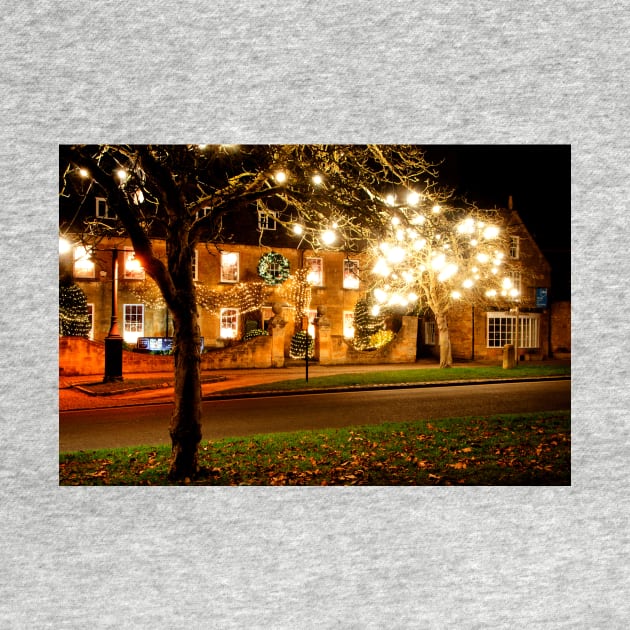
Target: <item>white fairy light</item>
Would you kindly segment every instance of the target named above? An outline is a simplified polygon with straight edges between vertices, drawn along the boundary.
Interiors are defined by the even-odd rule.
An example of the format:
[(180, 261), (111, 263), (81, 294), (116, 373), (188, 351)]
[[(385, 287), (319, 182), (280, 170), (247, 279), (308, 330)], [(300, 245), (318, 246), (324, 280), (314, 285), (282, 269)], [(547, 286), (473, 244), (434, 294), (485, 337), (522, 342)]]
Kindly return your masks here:
[(376, 263), (372, 271), (376, 274), (385, 277), (389, 277), (391, 270), (384, 259), (380, 258)]
[(421, 225), (425, 223), (426, 219), (427, 218), (423, 215), (420, 214), (415, 216), (411, 219), (411, 224), (414, 225)]
[(498, 227), (494, 226), (488, 226), (483, 232), (483, 236), (488, 240), (494, 239), (498, 236), (500, 231)]
[(385, 201), (387, 205), (392, 206), (395, 204), (395, 197), (393, 194), (389, 194), (385, 197)]
[(304, 230), (303, 226), (299, 224), (294, 224), (292, 228), (293, 233), (298, 236), (303, 234)]
[(463, 281), (462, 286), (465, 288), (472, 288), (472, 287), (474, 284), (473, 280), (469, 278), (468, 278)]
[(459, 291), (455, 290), (451, 292), (451, 297), (454, 299), (459, 299), (461, 298), (461, 294)]
[(420, 199), (420, 194), (414, 191), (412, 191), (408, 193), (407, 198), (407, 203), (412, 206), (417, 205)]
[(396, 226), (400, 225), (401, 222), (399, 217), (398, 216), (394, 216), (391, 220), (392, 225)]
[(274, 177), (277, 182), (281, 184), (286, 182), (287, 180), (287, 176), (285, 172), (283, 171), (280, 171), (276, 172)]
[(405, 250), (401, 247), (395, 246), (388, 251), (386, 255), (388, 261), (395, 264), (402, 262), (405, 258), (406, 254)]
[(441, 209), (440, 205), (437, 204), (432, 207), (432, 211), (435, 215), (436, 214), (440, 213)]
[(336, 238), (336, 235), (334, 231), (330, 230), (325, 230), (322, 234), (321, 238), (322, 238), (323, 243), (326, 245), (331, 245), (335, 242)]
[(387, 295), (385, 291), (383, 289), (377, 288), (374, 291), (374, 296), (376, 300), (380, 303), (384, 303), (387, 299)]
[(315, 174), (314, 176), (313, 174), (312, 180), (315, 185), (321, 185), (323, 181), (323, 179), (321, 175), (319, 174)]

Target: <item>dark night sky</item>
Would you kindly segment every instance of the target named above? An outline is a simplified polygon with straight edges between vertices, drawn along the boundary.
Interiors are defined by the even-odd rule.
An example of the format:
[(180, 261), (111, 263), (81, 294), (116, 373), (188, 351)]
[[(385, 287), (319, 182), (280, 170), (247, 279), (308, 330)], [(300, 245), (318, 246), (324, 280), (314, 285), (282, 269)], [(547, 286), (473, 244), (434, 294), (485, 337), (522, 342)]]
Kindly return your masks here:
[(570, 145), (433, 145), (424, 147), (427, 159), (433, 163), (445, 160), (439, 168), (439, 182), (455, 189), (456, 196), (462, 196), (482, 207), (507, 207), (508, 197), (512, 194), (514, 206), (551, 265), (552, 269), (553, 299), (570, 299), (570, 253), (571, 203)]

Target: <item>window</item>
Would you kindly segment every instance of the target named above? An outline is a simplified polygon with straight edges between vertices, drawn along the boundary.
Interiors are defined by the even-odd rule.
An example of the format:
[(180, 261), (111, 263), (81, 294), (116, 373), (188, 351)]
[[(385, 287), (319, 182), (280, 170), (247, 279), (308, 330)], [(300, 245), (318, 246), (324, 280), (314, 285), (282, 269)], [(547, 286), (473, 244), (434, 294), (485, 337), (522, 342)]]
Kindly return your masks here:
[(130, 249), (124, 249), (124, 264), (123, 277), (124, 279), (139, 280), (145, 280), (145, 273), (139, 261), (135, 257), (135, 251)]
[(110, 212), (106, 199), (101, 197), (96, 197), (95, 201), (96, 203), (95, 215), (97, 218), (108, 219), (115, 219), (116, 215), (112, 212)]
[(349, 339), (354, 338), (355, 331), (354, 324), (354, 311), (343, 311), (343, 337)]
[[(502, 347), (506, 344), (514, 344), (516, 340), (515, 338), (516, 326), (516, 315), (511, 313), (503, 312), (491, 312), (487, 314), (487, 347), (494, 348), (498, 348)], [(535, 313), (524, 313), (519, 315), (518, 320), (518, 348), (539, 348), (539, 314)]]
[(223, 339), (233, 339), (237, 337), (238, 329), (238, 310), (234, 308), (222, 308), (220, 312), (220, 337)]
[(343, 289), (359, 289), (359, 261), (352, 259), (345, 259), (343, 262)]
[(124, 316), (123, 337), (125, 342), (136, 345), (138, 337), (143, 336), (144, 330), (144, 304), (124, 304)]
[(90, 329), (88, 333), (88, 337), (90, 340), (94, 340), (94, 303), (87, 303), (87, 313), (90, 325)]
[(221, 282), (237, 283), (239, 279), (239, 254), (235, 252), (221, 252)]
[(276, 222), (275, 213), (271, 212), (264, 211), (258, 210), (258, 230), (276, 230)]
[(307, 280), (312, 286), (316, 286), (318, 287), (323, 286), (323, 258), (307, 257), (305, 261), (305, 265), (308, 270)]
[(511, 236), (510, 239), (509, 254), (510, 258), (514, 259), (518, 259), (520, 256), (520, 238), (517, 236)]
[(76, 246), (74, 249), (74, 276), (77, 278), (95, 278), (95, 265), (91, 258), (90, 252), (83, 246)]
[(436, 345), (436, 322), (432, 320), (430, 321), (424, 321), (424, 341), (425, 345)]
[(316, 337), (314, 321), (317, 317), (317, 309), (313, 310), (308, 310), (306, 314), (307, 316), (308, 326), (307, 331), (313, 340)]
[(521, 271), (512, 271), (505, 274), (510, 279), (512, 288), (517, 290), (520, 297), (521, 293)]

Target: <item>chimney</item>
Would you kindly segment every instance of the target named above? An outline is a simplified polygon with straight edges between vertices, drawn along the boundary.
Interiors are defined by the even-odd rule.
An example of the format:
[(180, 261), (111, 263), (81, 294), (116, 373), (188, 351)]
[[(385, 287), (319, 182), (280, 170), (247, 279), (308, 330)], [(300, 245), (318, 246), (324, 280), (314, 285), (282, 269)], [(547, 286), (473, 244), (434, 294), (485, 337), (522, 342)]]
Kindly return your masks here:
[(508, 210), (512, 211), (513, 209), (513, 199), (511, 195), (508, 198)]

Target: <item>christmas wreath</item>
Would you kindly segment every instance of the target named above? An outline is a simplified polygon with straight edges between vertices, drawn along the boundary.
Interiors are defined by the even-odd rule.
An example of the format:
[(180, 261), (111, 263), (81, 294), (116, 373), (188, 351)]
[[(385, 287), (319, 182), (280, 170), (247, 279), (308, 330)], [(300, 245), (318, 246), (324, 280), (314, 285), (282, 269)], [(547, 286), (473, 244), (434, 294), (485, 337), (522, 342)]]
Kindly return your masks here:
[(290, 264), (287, 258), (276, 252), (269, 252), (261, 256), (258, 263), (258, 275), (264, 280), (266, 284), (273, 285), (282, 284), (288, 278), (290, 269)]

